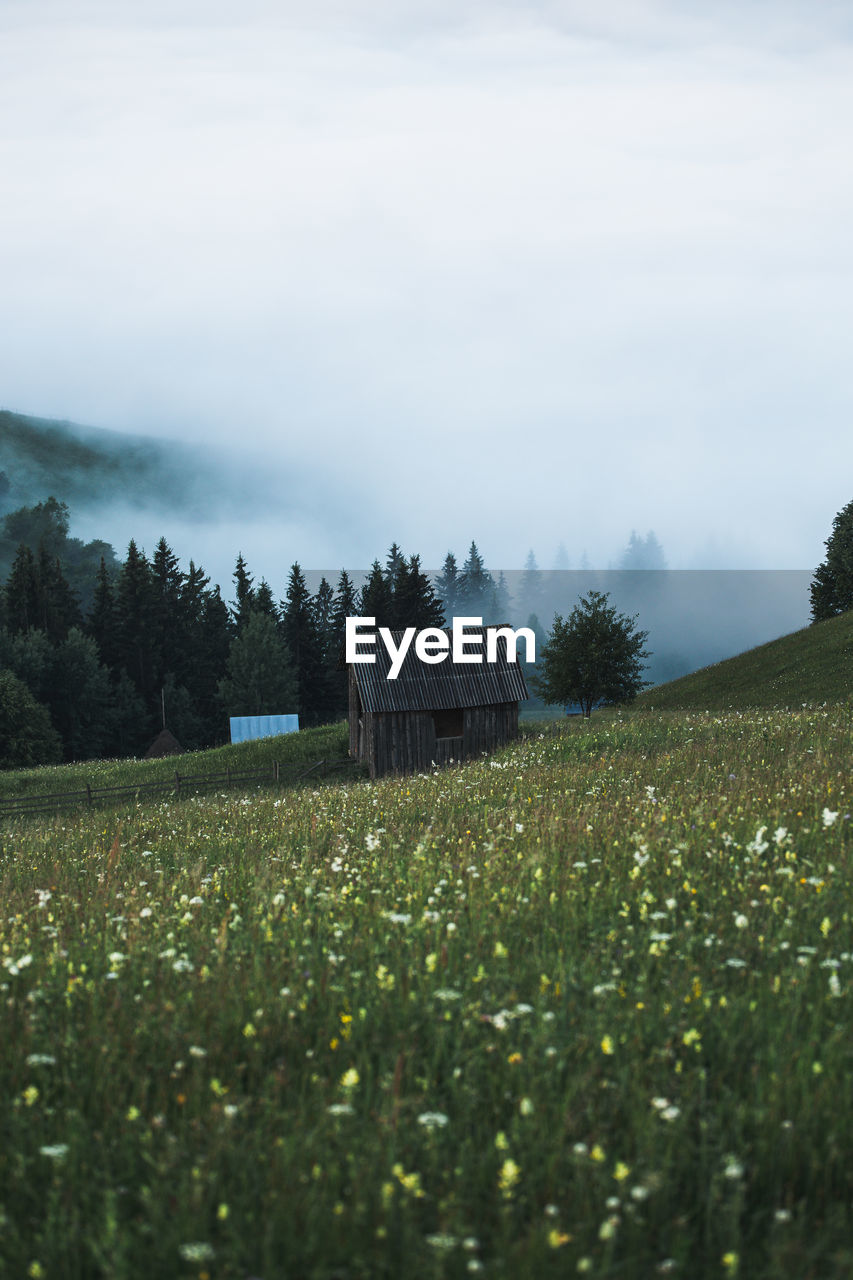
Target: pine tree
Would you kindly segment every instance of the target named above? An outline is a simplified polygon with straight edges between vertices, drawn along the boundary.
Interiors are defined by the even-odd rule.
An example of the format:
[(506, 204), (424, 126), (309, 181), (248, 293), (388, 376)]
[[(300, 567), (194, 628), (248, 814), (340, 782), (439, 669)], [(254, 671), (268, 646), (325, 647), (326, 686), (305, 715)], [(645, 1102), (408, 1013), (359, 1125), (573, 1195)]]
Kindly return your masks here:
[(267, 615), (258, 611), (249, 613), (241, 631), (231, 643), (224, 679), (219, 683), (219, 693), (228, 716), (291, 714), (299, 703), (298, 680), (285, 642), (279, 634), (274, 621)]
[(235, 605), (231, 608), (237, 634), (241, 630), (252, 608), (254, 600), (253, 578), (248, 572), (242, 553), (237, 558), (235, 570), (233, 577), (235, 584)]
[(389, 549), (386, 559), (385, 576), (393, 594), (396, 588), (398, 574), (405, 563), (405, 558), (399, 545), (394, 541)]
[(544, 597), (542, 576), (537, 563), (534, 551), (530, 549), (526, 558), (524, 567), (521, 574), (518, 586), (518, 607), (522, 615), (533, 613), (539, 614), (543, 611)]
[(162, 536), (157, 545), (151, 565), (151, 609), (150, 635), (153, 652), (153, 668), (152, 677), (156, 685), (161, 687), (168, 673), (176, 673), (183, 665), (187, 637), (183, 605), (183, 592), (185, 581), (178, 559)]
[(52, 643), (58, 643), (66, 637), (70, 628), (82, 626), (82, 617), (77, 599), (62, 571), (58, 558), (51, 555), (46, 546), (42, 543), (39, 548), (36, 564), (36, 572), (39, 602), (39, 616), (37, 625), (44, 631)]
[(441, 572), (436, 579), (435, 588), (438, 596), (443, 606), (445, 617), (449, 622), (456, 611), (457, 601), (459, 593), (459, 573), (455, 556), (452, 552), (448, 551)]
[(342, 570), (338, 580), (331, 622), (331, 640), (328, 664), (332, 696), (331, 716), (336, 720), (346, 716), (348, 711), (348, 672), (340, 661), (345, 645), (345, 627), (347, 618), (359, 616), (359, 605), (356, 591), (346, 571)]
[(120, 572), (116, 589), (117, 649), (118, 664), (128, 675), (141, 697), (152, 726), (157, 722), (154, 712), (155, 694), (155, 646), (156, 638), (152, 637), (152, 609), (154, 597), (151, 569), (146, 557), (131, 539), (125, 561)]
[(359, 616), (375, 618), (377, 628), (382, 626), (393, 627), (395, 622), (393, 593), (389, 583), (381, 568), (379, 561), (374, 560), (370, 574), (361, 592), (359, 607)]
[(290, 572), (286, 596), (282, 609), (282, 632), (294, 665), (298, 683), (300, 726), (315, 725), (323, 721), (329, 701), (329, 683), (323, 660), (321, 641), (317, 630), (312, 602), (303, 573), (298, 563), (294, 563)]
[(97, 644), (101, 662), (111, 670), (118, 666), (118, 625), (116, 601), (111, 577), (106, 565), (105, 558), (102, 556), (97, 575), (93, 601), (88, 623), (88, 630)]
[(397, 585), (394, 601), (394, 609), (397, 630), (413, 626), (419, 629), (431, 627), (443, 627), (445, 623), (443, 607), (436, 595), (430, 579), (420, 568), (420, 556), (414, 555), (398, 569)]
[(25, 633), (38, 626), (40, 607), (38, 580), (35, 557), (29, 545), (20, 544), (10, 574), (5, 586), (5, 604), (8, 629), (14, 634)]
[(274, 599), (272, 591), (266, 580), (262, 579), (254, 594), (254, 598), (251, 605), (251, 611), (261, 613), (272, 619), (274, 623), (279, 624), (279, 612)]
[(28, 687), (9, 670), (0, 670), (0, 769), (28, 767), (58, 762), (61, 758), (61, 741), (51, 723), (48, 710), (34, 698)]
[(459, 610), (469, 611), (471, 616), (483, 615), (490, 601), (494, 582), (485, 567), (484, 561), (475, 542), (472, 541), (467, 558), (460, 573), (458, 583), (457, 606)]
[(100, 662), (96, 641), (77, 628), (72, 628), (66, 637), (53, 651), (51, 693), (48, 702), (52, 720), (62, 740), (65, 760), (84, 760), (102, 756), (108, 741), (108, 713), (112, 692), (108, 671)]

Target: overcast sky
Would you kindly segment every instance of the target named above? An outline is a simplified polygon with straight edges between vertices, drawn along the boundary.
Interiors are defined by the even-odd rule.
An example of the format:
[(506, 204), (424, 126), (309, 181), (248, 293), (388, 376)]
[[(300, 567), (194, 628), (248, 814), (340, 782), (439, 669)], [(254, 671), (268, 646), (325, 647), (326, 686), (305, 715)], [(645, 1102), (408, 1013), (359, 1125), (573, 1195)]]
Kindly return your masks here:
[[(603, 567), (620, 553), (632, 528), (656, 531), (671, 566), (811, 568), (821, 557), (834, 514), (853, 497), (853, 236), (853, 28), (849, 3), (484, 0), (198, 0), (0, 0), (0, 407), (125, 431), (238, 444), (280, 473), (280, 510), (247, 508), (245, 522), (201, 534), (185, 549), (179, 528), (161, 528), (181, 552), (204, 559), (204, 537), (230, 557), (240, 546), (269, 577), (284, 558), (312, 567), (362, 566), (396, 539), (432, 566), (476, 538), (493, 567), (519, 567), (530, 546), (547, 568), (558, 545)], [(288, 493), (295, 468), (317, 476), (314, 519)], [(92, 529), (120, 546), (127, 530)]]

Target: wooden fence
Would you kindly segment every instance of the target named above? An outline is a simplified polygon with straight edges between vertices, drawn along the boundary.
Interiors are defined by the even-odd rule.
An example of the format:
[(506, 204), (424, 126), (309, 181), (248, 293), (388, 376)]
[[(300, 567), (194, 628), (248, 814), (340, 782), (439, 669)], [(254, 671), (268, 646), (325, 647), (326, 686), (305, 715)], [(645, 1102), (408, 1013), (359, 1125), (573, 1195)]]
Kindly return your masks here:
[(169, 778), (107, 787), (92, 787), (87, 784), (84, 789), (55, 793), (35, 793), (0, 800), (0, 819), (56, 812), (80, 806), (93, 807), (97, 804), (141, 799), (160, 795), (178, 797), (220, 787), (241, 786), (248, 783), (270, 784), (295, 783), (312, 775), (324, 776), (329, 772), (350, 766), (348, 759), (332, 760), (322, 759), (309, 764), (302, 762), (285, 764), (275, 761), (270, 768), (250, 770), (229, 768), (219, 773), (181, 774), (176, 770)]

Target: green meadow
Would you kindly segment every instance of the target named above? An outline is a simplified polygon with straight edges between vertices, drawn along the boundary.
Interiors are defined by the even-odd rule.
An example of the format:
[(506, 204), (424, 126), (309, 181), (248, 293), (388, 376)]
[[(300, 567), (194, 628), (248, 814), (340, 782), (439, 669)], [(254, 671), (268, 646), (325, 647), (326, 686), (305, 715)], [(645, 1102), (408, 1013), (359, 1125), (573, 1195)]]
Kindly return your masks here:
[[(851, 709), (848, 680), (816, 696), (810, 674), (833, 623), (804, 632), (800, 688), (770, 697), (756, 683), (716, 705), (669, 709), (667, 690), (650, 691), (635, 709), (535, 728), (491, 758), (424, 776), (233, 791), (4, 823), (0, 879), (0, 1275), (58, 1280), (151, 1278), (355, 1280), (362, 1277), (646, 1277), (845, 1278), (853, 1274), (853, 1122), (851, 1010)], [(234, 762), (296, 749), (312, 760), (345, 743), (342, 729), (229, 751)], [(33, 776), (4, 775), (2, 796), (32, 788)], [(116, 783), (149, 765), (96, 765)], [(68, 770), (44, 771), (44, 790), (62, 789)]]

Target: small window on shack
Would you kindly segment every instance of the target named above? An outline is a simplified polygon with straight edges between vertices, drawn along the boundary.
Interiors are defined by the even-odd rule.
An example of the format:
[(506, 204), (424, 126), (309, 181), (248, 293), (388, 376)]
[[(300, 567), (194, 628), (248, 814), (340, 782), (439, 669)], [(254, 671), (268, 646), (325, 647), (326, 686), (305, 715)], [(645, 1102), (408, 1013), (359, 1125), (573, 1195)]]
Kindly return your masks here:
[(434, 710), (433, 717), (436, 739), (463, 737), (463, 712), (462, 708)]

